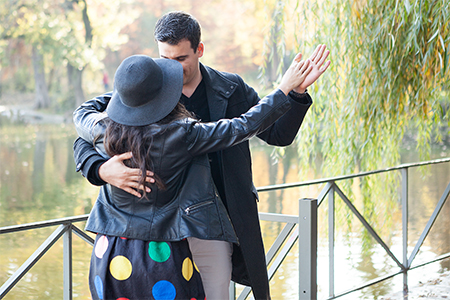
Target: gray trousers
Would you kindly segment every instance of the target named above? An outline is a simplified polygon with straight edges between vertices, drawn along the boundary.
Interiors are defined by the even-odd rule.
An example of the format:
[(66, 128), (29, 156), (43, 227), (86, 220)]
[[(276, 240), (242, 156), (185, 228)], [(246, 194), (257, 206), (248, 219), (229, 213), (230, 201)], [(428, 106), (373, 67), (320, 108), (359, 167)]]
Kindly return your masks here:
[(232, 243), (224, 241), (212, 240), (203, 240), (192, 237), (187, 237), (189, 247), (194, 261), (199, 270), (207, 300), (229, 300), (229, 287), (231, 279), (232, 264), (231, 259), (233, 248)]

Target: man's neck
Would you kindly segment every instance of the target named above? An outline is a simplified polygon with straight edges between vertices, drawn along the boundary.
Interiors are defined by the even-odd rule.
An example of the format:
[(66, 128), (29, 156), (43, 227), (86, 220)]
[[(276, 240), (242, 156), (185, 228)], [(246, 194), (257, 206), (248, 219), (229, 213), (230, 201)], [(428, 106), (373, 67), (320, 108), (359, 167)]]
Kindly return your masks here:
[(200, 69), (195, 77), (195, 78), (188, 83), (184, 85), (183, 86), (182, 92), (186, 97), (190, 98), (193, 94), (202, 80), (202, 75)]

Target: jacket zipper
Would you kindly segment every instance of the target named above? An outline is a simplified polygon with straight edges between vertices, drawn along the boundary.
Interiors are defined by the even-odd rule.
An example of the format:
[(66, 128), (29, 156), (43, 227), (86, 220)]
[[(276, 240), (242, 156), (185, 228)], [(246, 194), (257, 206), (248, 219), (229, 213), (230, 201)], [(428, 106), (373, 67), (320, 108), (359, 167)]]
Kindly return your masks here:
[(191, 206), (185, 209), (186, 216), (187, 215), (189, 215), (192, 209), (193, 210), (194, 210), (206, 205), (208, 205), (214, 202), (212, 201), (207, 201), (205, 202), (199, 203)]

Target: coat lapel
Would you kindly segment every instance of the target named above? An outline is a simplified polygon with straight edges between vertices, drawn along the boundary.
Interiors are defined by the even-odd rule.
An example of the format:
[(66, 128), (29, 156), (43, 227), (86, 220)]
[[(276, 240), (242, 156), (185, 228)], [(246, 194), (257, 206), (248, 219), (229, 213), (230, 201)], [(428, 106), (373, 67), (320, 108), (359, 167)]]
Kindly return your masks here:
[(211, 121), (216, 121), (222, 118), (226, 118), (226, 110), (228, 105), (228, 101), (230, 97), (236, 89), (238, 84), (222, 76), (216, 71), (208, 67), (206, 67), (202, 64), (200, 64), (200, 68), (202, 75), (203, 79), (205, 82), (207, 99), (208, 103)]

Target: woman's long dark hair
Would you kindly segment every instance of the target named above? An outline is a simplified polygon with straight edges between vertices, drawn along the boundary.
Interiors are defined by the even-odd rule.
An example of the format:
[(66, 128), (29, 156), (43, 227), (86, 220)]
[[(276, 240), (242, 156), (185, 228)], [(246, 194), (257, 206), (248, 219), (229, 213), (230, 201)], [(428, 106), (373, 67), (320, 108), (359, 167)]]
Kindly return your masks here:
[[(110, 156), (121, 154), (127, 152), (132, 152), (133, 158), (124, 162), (128, 167), (139, 168), (141, 172), (141, 176), (138, 183), (141, 185), (147, 186), (144, 175), (149, 171), (153, 171), (154, 167), (150, 151), (152, 145), (155, 132), (149, 129), (150, 125), (146, 126), (129, 126), (120, 124), (115, 122), (110, 119), (107, 119), (107, 130), (106, 128), (104, 143), (106, 152)], [(168, 124), (174, 121), (188, 117), (195, 118), (194, 114), (188, 111), (182, 103), (178, 102), (177, 106), (172, 111), (168, 116), (156, 123), (159, 125)], [(165, 183), (159, 178), (157, 174), (154, 174), (155, 184), (160, 189), (165, 189)], [(146, 198), (147, 194), (145, 190), (142, 193), (142, 198)], [(161, 135), (161, 132), (156, 133)]]

